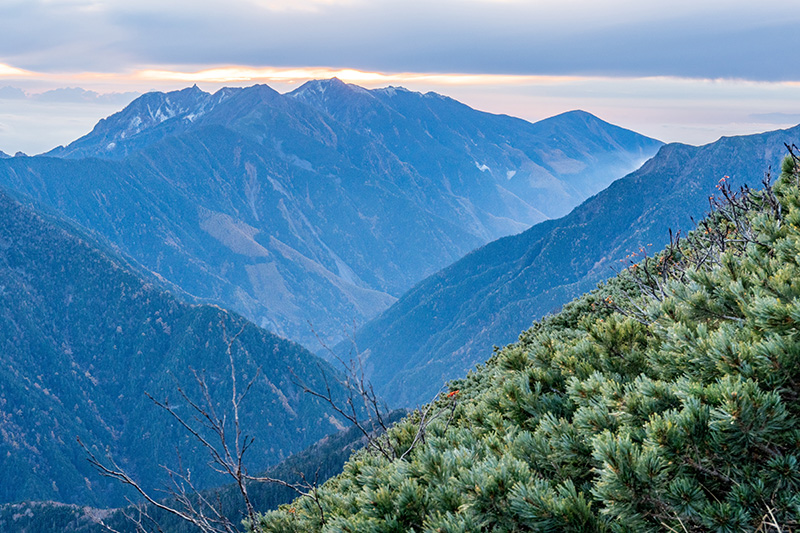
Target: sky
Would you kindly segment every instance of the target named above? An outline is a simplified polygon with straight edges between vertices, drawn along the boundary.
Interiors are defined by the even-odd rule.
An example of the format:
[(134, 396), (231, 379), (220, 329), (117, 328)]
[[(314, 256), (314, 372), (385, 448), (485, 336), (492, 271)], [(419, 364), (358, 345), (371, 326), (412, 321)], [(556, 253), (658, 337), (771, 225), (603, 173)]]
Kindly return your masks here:
[(480, 110), (511, 115), (534, 121), (573, 109), (584, 109), (608, 121), (669, 142), (708, 143), (724, 135), (756, 133), (800, 123), (800, 73), (794, 66), (800, 43), (800, 2), (764, 0), (635, 0), (191, 0), (0, 0), (0, 151), (40, 153), (87, 133), (99, 119), (120, 109), (138, 95), (151, 90), (175, 90), (196, 83), (204, 90), (266, 82), (283, 93), (310, 79), (333, 77), (370, 88), (391, 85), (446, 94)]

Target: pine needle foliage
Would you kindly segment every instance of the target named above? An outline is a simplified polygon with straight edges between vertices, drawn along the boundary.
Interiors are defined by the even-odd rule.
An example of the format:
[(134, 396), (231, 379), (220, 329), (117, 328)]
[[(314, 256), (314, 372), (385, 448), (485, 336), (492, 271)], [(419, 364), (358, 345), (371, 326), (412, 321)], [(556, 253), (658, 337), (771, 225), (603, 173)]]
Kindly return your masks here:
[[(686, 238), (675, 237), (664, 251), (628, 267), (615, 278), (522, 333), (516, 343), (494, 353), (487, 363), (449, 386), (451, 394), (438, 400), (437, 409), (454, 410), (452, 418), (442, 417), (429, 425), (423, 441), (400, 461), (364, 451), (353, 456), (341, 475), (327, 482), (318, 493), (323, 511), (305, 498), (259, 517), (255, 530), (266, 532), (301, 531), (352, 532), (499, 532), (796, 531), (800, 526), (800, 177), (798, 159), (791, 155), (785, 159), (779, 180), (760, 191), (732, 190), (723, 177), (709, 216)], [(393, 428), (399, 448), (414, 426), (413, 415)]]

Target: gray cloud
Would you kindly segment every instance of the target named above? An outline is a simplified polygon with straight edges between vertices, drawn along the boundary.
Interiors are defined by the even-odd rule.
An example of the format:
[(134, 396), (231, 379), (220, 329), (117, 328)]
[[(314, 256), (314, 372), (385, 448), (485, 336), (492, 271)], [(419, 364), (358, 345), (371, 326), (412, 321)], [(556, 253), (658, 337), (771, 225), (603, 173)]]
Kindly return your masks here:
[(795, 50), (800, 42), (796, 28), (800, 18), (800, 5), (772, 0), (755, 3), (741, 0), (693, 2), (683, 0), (661, 3), (614, 0), (600, 3), (577, 0), (506, 1), (448, 0), (425, 2), (414, 0), (327, 2), (294, 1), (307, 9), (266, 9), (278, 2), (247, 0), (223, 2), (177, 0), (169, 2), (110, 0), (106, 2), (34, 0), (14, 3), (0, 22), (0, 61), (22, 68), (52, 70), (125, 70), (142, 66), (239, 64), (281, 66), (326, 66), (388, 71), (547, 74), (601, 74), (643, 76), (662, 75), (696, 77), (719, 77), (771, 80), (798, 79), (798, 75), (787, 67), (787, 50)]
[(754, 121), (769, 124), (792, 124), (792, 125), (800, 123), (800, 113), (790, 113), (774, 112), (772, 113), (762, 113), (750, 114), (749, 118)]
[(18, 87), (6, 86), (0, 88), (0, 100), (24, 100), (48, 103), (75, 103), (98, 104), (126, 105), (142, 93), (136, 92), (121, 92), (101, 93), (77, 87), (59, 88), (37, 93), (27, 93)]
[(0, 99), (12, 100), (13, 99), (23, 99), (27, 98), (26, 93), (22, 90), (18, 88), (9, 86), (0, 87)]
[(125, 105), (141, 94), (136, 92), (112, 93), (101, 93), (76, 87), (59, 88), (28, 96), (28, 98), (44, 102), (73, 103), (93, 103)]

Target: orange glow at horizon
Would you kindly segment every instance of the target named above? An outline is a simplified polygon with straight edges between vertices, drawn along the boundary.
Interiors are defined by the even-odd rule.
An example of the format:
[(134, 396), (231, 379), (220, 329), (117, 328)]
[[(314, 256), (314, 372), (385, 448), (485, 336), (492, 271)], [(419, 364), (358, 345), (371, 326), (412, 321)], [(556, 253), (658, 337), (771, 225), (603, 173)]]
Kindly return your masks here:
[(218, 83), (231, 82), (254, 81), (294, 82), (300, 80), (323, 79), (336, 77), (346, 82), (365, 83), (420, 82), (447, 85), (490, 85), (501, 84), (562, 82), (575, 81), (586, 78), (571, 76), (474, 74), (411, 73), (387, 73), (363, 71), (352, 69), (335, 69), (322, 67), (284, 68), (260, 68), (229, 66), (190, 72), (148, 69), (136, 71), (132, 76), (139, 80), (197, 82), (214, 82)]
[(39, 74), (29, 71), (10, 66), (6, 64), (0, 63), (0, 77), (24, 77), (28, 78), (33, 77), (38, 77)]
[(433, 91), (438, 87), (477, 87), (549, 86), (553, 87), (592, 83), (619, 83), (676, 84), (695, 87), (710, 86), (720, 83), (731, 86), (787, 87), (792, 88), (800, 87), (800, 80), (776, 81), (758, 81), (742, 79), (689, 78), (669, 76), (644, 76), (493, 74), (419, 72), (382, 72), (343, 68), (321, 67), (258, 67), (234, 65), (195, 70), (189, 67), (155, 68), (141, 68), (123, 72), (35, 72), (0, 63), (0, 78), (10, 81), (35, 82), (48, 88), (78, 84), (85, 88), (101, 91), (116, 90), (123, 86), (126, 90), (158, 90), (154, 85), (161, 87), (184, 83), (232, 84), (259, 83), (273, 83), (285, 85), (297, 85), (309, 80), (336, 78), (346, 82), (372, 87), (393, 84), (406, 84), (419, 86), (429, 86)]
[[(208, 68), (195, 64), (142, 64), (128, 70), (106, 71), (35, 71), (0, 62), (0, 88), (7, 85), (11, 88), (0, 101), (0, 141), (5, 152), (39, 153), (70, 141), (89, 131), (96, 121), (116, 111), (139, 94), (152, 91), (174, 91), (197, 82), (203, 90), (213, 92), (226, 85), (242, 87), (256, 83), (269, 83), (277, 92), (286, 93), (309, 80), (335, 78), (370, 89), (390, 85), (403, 86), (412, 91), (441, 93), (487, 113), (505, 114), (533, 122), (572, 109), (583, 109), (609, 121), (659, 139), (699, 145), (714, 141), (721, 135), (748, 134), (796, 124), (800, 80), (766, 81), (726, 78), (719, 79), (666, 76), (485, 74), (421, 72), (387, 72), (328, 67), (282, 67), (235, 65), (218, 65)], [(41, 127), (53, 116), (60, 116), (59, 130), (54, 133)], [(40, 99), (36, 96), (61, 88), (72, 88), (53, 98)], [(96, 93), (82, 98), (79, 89)], [(99, 99), (97, 95), (118, 95), (114, 98)]]

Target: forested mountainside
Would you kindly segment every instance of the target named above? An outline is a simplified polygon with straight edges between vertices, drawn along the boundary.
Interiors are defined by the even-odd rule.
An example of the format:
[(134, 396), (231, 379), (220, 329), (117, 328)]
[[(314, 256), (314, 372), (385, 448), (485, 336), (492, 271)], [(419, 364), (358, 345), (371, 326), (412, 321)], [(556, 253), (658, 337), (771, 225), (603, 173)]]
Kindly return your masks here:
[(331, 408), (301, 391), (297, 381), (322, 390), (324, 372), (337, 398), (344, 394), (331, 367), (298, 345), (278, 337), (217, 306), (184, 304), (132, 271), (112, 252), (101, 250), (72, 230), (69, 223), (41, 215), (0, 191), (0, 473), (0, 501), (49, 500), (95, 506), (122, 505), (131, 492), (117, 482), (98, 476), (76, 436), (105, 461), (106, 451), (149, 491), (169, 481), (160, 465), (191, 469), (193, 482), (202, 488), (227, 481), (207, 468), (208, 455), (169, 414), (155, 406), (146, 393), (161, 401), (169, 398), (180, 414), (192, 415), (178, 393), (178, 385), (198, 404), (204, 404), (193, 370), (207, 382), (210, 402), (219, 414), (230, 411), (233, 363), (240, 388), (255, 379), (240, 417), (255, 441), (248, 453), (253, 468), (263, 469), (342, 427)]
[(450, 393), (437, 400), (422, 439), (418, 439), (419, 410), (394, 428), (394, 454), (362, 453), (350, 460), (342, 474), (325, 484), (315, 498), (302, 498), (260, 518), (259, 531), (564, 531), (790, 531), (800, 526), (800, 396), (800, 194), (799, 159), (788, 157), (774, 189), (736, 194), (722, 181), (715, 211), (688, 237), (628, 268), (602, 286), (537, 323), (468, 376), (449, 384)]
[(101, 121), (89, 135), (46, 156), (0, 160), (0, 184), (20, 192), (78, 222), (124, 254), (200, 300), (216, 302), (281, 335), (316, 348), (317, 339), (308, 322), (327, 341), (340, 337), (343, 330), (378, 314), (415, 283), (481, 245), (499, 237), (518, 232), (547, 217), (559, 215), (650, 157), (662, 143), (603, 122), (585, 112), (572, 112), (533, 124), (518, 119), (478, 112), (451, 99), (433, 93), (421, 94), (394, 88), (370, 91), (335, 80), (312, 82), (284, 96), (265, 86), (222, 90), (212, 95), (196, 89), (144, 95), (118, 114)]
[[(563, 304), (620, 270), (629, 257), (653, 252), (669, 242), (669, 230), (686, 232), (709, 210), (708, 198), (724, 175), (735, 185), (758, 186), (770, 167), (777, 168), (785, 151), (784, 143), (800, 144), (800, 127), (754, 135), (727, 138), (699, 147), (677, 144), (665, 145), (656, 156), (635, 172), (619, 180), (560, 219), (539, 223), (524, 233), (494, 241), (418, 284), (395, 304), (357, 332), (354, 339), (375, 388), (393, 405), (414, 405), (430, 400), (445, 381), (462, 375), (484, 359), (488, 347), (510, 343), (536, 319), (559, 309)], [(344, 355), (353, 350), (349, 341), (338, 348)]]
[[(0, 504), (0, 531), (11, 531), (18, 533), (107, 533), (109, 528), (120, 533), (142, 533), (135, 519), (139, 517), (139, 511), (134, 505), (116, 509), (103, 509), (52, 502), (23, 502), (19, 503)], [(321, 484), (329, 478), (340, 473), (343, 465), (354, 451), (363, 447), (367, 443), (363, 433), (357, 427), (351, 427), (325, 437), (308, 448), (288, 458), (258, 475), (291, 483), (314, 482)], [(260, 510), (277, 509), (279, 505), (291, 502), (298, 494), (292, 489), (276, 483), (254, 482), (248, 484), (248, 494), (254, 506)], [(217, 505), (220, 512), (229, 518), (232, 524), (239, 524), (246, 516), (245, 507), (236, 485), (229, 484), (201, 491), (203, 496)], [(150, 518), (158, 523), (162, 531), (173, 533), (196, 533), (199, 529), (175, 515), (148, 505), (145, 510)], [(403, 411), (398, 410), (387, 415), (387, 423), (397, 422), (402, 416)], [(175, 506), (175, 501), (165, 497), (162, 502)]]

